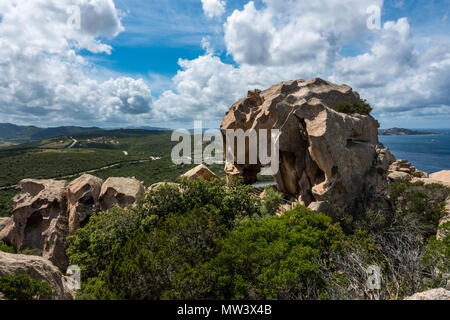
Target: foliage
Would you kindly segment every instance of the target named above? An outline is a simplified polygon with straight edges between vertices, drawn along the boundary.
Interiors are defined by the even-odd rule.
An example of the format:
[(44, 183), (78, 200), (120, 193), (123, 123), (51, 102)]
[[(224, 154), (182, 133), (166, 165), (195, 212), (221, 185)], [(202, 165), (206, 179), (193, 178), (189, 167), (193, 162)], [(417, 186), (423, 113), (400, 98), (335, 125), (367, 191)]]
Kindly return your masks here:
[(11, 246), (9, 246), (3, 243), (3, 241), (0, 241), (0, 251), (2, 252), (11, 253), (15, 253), (15, 249)]
[(0, 277), (0, 292), (4, 294), (7, 299), (18, 300), (48, 299), (52, 292), (51, 286), (47, 282), (43, 281), (38, 281), (31, 278), (28, 275), (24, 274), (23, 275), (9, 276), (10, 275)]
[(280, 206), (283, 202), (283, 195), (280, 193), (274, 190), (273, 187), (268, 186), (264, 190), (264, 195), (261, 202), (261, 206), (260, 210), (262, 215), (264, 216), (268, 216), (276, 214), (277, 211)]
[(117, 208), (105, 212), (101, 212), (91, 216), (88, 224), (83, 228), (78, 230), (75, 236), (68, 237), (69, 247), (67, 251), (72, 264), (79, 265), (84, 279), (96, 276), (106, 269), (115, 254), (127, 241), (139, 227), (139, 221), (137, 213), (132, 210), (124, 210)]
[(266, 219), (246, 222), (220, 242), (219, 252), (213, 263), (220, 271), (218, 279), (221, 290), (225, 299), (318, 299), (327, 289), (327, 285), (322, 275), (319, 261), (329, 262), (330, 254), (339, 248), (344, 235), (338, 225), (333, 225), (330, 218), (322, 214), (317, 214), (302, 206), (298, 206), (281, 217), (273, 217)]
[(349, 101), (341, 102), (337, 104), (333, 107), (334, 110), (338, 112), (350, 114), (355, 114), (369, 115), (373, 109), (372, 108), (365, 100), (360, 100), (356, 103), (350, 102)]

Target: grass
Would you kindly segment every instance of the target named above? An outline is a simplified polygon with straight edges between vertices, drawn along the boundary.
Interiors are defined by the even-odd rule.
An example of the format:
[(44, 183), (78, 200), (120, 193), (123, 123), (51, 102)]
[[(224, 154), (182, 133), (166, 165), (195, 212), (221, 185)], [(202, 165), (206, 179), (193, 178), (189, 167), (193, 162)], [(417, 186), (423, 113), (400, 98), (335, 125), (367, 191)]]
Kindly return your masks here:
[[(179, 142), (171, 142), (171, 131), (122, 130), (113, 130), (81, 134), (71, 136), (79, 142), (74, 148), (66, 149), (74, 141), (68, 137), (59, 137), (0, 149), (0, 188), (16, 184), (24, 178), (43, 179), (53, 178), (66, 180), (70, 181), (78, 177), (84, 172), (114, 165), (114, 167), (100, 170), (90, 173), (103, 179), (110, 177), (135, 177), (147, 186), (160, 181), (175, 181), (179, 176), (197, 165), (176, 165), (172, 163), (170, 156), (172, 148)], [(18, 191), (14, 189), (0, 190), (0, 216), (9, 216), (12, 211), (12, 198)], [(224, 176), (222, 164), (209, 167), (219, 176)], [(150, 161), (150, 157), (159, 157), (162, 159)], [(135, 163), (144, 159), (146, 162)], [(125, 155), (123, 151), (129, 154)]]

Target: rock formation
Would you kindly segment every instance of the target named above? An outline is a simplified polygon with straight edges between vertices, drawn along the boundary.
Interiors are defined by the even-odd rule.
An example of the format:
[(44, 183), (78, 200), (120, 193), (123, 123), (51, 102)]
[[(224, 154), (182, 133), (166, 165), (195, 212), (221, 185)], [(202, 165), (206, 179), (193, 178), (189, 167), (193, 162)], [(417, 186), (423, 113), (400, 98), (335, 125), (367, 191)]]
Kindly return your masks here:
[(145, 188), (137, 179), (127, 178), (110, 178), (104, 184), (102, 179), (86, 174), (73, 181), (68, 185), (66, 181), (46, 180), (37, 180), (27, 179), (20, 182), (21, 193), (14, 198), (14, 206), (12, 218), (0, 218), (0, 240), (12, 245), (17, 252), (27, 249), (34, 250), (38, 254), (50, 261), (61, 270), (65, 271), (68, 265), (68, 258), (66, 254), (67, 244), (66, 238), (88, 222), (89, 216), (99, 210), (107, 210), (115, 206), (125, 207), (136, 202), (137, 197), (145, 194)]
[(430, 175), (430, 178), (435, 180), (443, 182), (447, 184), (450, 184), (450, 170), (443, 170), (438, 172), (437, 172)]
[(65, 193), (66, 181), (44, 180), (37, 180), (27, 179), (20, 182), (21, 193), (14, 198), (14, 206), (11, 224), (1, 232), (2, 239), (11, 244), (17, 251), (25, 249), (34, 249), (41, 253), (43, 257), (51, 261), (57, 266), (63, 269), (67, 266), (67, 258), (65, 253), (66, 243), (65, 239), (67, 235), (67, 203)]
[(67, 188), (68, 211), (69, 221), (69, 234), (74, 234), (76, 230), (85, 225), (88, 221), (88, 217), (94, 212), (98, 211), (99, 207), (99, 198), (103, 182), (103, 180), (94, 176), (87, 174), (85, 174), (70, 183)]
[(0, 276), (7, 275), (14, 275), (27, 274), (32, 278), (39, 281), (46, 281), (52, 288), (52, 292), (51, 299), (58, 300), (62, 300), (73, 299), (73, 293), (66, 285), (64, 275), (48, 260), (42, 257), (17, 254), (11, 254), (3, 252), (0, 252)]
[[(264, 91), (249, 92), (248, 97), (237, 101), (222, 120), (221, 129), (225, 141), (227, 129), (255, 129), (258, 134), (258, 129), (268, 129), (268, 147), (270, 151), (270, 133), (272, 129), (279, 129), (281, 133), (279, 141), (280, 159), (280, 167), (274, 178), (280, 191), (298, 197), (299, 202), (307, 205), (315, 201), (328, 201), (344, 206), (354, 203), (364, 192), (368, 193), (375, 176), (381, 176), (395, 159), (378, 141), (378, 133), (379, 123), (369, 115), (339, 113), (332, 109), (337, 103), (344, 102), (358, 103), (361, 97), (347, 85), (339, 86), (315, 77), (311, 81), (298, 80), (279, 83)], [(235, 151), (234, 162), (226, 162), (225, 169), (228, 179), (241, 174), (246, 183), (254, 183), (261, 168), (261, 164), (238, 164)], [(249, 148), (247, 143), (246, 154)]]
[(409, 181), (413, 178), (427, 178), (429, 177), (428, 173), (419, 170), (412, 166), (411, 163), (406, 160), (397, 160), (390, 165), (388, 170), (389, 172), (388, 177), (392, 182)]
[(434, 289), (423, 292), (417, 293), (412, 296), (405, 298), (405, 300), (450, 300), (450, 291), (447, 290), (443, 288), (438, 288), (440, 289)]
[(190, 170), (184, 174), (180, 176), (180, 178), (195, 179), (201, 179), (205, 180), (210, 181), (214, 179), (219, 179), (219, 177), (213, 173), (210, 169), (203, 164), (201, 164)]
[(137, 180), (133, 178), (108, 178), (102, 186), (99, 199), (100, 205), (100, 210), (107, 210), (115, 206), (123, 208), (136, 202), (137, 197), (144, 195), (146, 190), (143, 184)]

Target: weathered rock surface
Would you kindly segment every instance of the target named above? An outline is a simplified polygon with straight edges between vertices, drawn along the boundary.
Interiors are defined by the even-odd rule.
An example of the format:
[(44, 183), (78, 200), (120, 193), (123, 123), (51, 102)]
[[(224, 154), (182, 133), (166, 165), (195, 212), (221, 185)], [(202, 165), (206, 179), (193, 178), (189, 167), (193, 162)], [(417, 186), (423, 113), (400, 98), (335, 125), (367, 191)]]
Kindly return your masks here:
[(67, 188), (68, 211), (69, 221), (69, 233), (74, 234), (76, 230), (85, 225), (88, 221), (89, 216), (99, 209), (99, 198), (103, 182), (103, 180), (97, 177), (87, 174), (85, 174), (70, 183)]
[(450, 291), (447, 290), (443, 288), (438, 288), (440, 289), (434, 289), (423, 292), (417, 293), (412, 296), (405, 298), (405, 300), (450, 300)]
[(4, 217), (0, 218), (0, 235), (2, 231), (3, 230), (8, 227), (8, 226), (12, 224), (12, 222), (13, 222), (11, 217)]
[(66, 241), (66, 237), (68, 233), (67, 214), (67, 202), (65, 193), (66, 181), (44, 180), (37, 180), (27, 179), (20, 182), (21, 193), (14, 198), (14, 206), (12, 218), (13, 223), (6, 228), (7, 233), (2, 231), (0, 240), (1, 239), (9, 243), (18, 251), (25, 249), (37, 249), (44, 257), (63, 270), (67, 267), (68, 260), (65, 251), (67, 246)]
[(401, 182), (410, 181), (412, 177), (411, 176), (411, 175), (405, 172), (395, 171), (396, 172), (389, 173), (388, 178), (390, 181), (395, 182)]
[(201, 179), (205, 180), (210, 181), (214, 179), (219, 179), (219, 177), (215, 174), (207, 167), (203, 164), (201, 164), (190, 170), (184, 174), (180, 176), (180, 178), (195, 179)]
[(450, 184), (450, 170), (443, 170), (432, 174), (430, 174), (430, 178), (443, 182), (446, 184)]
[[(268, 129), (268, 150), (270, 150), (270, 129), (278, 129), (282, 132), (279, 139), (280, 161), (280, 170), (274, 176), (279, 190), (287, 194), (300, 195), (300, 202), (308, 205), (312, 202), (327, 200), (342, 206), (354, 203), (361, 194), (371, 189), (372, 177), (384, 173), (395, 157), (377, 141), (379, 124), (371, 115), (347, 114), (337, 112), (331, 109), (339, 102), (359, 102), (360, 96), (347, 85), (340, 86), (317, 78), (309, 81), (298, 80), (279, 83), (264, 91), (249, 92), (248, 97), (237, 101), (231, 108), (220, 124), (225, 142), (226, 129), (256, 129)], [(228, 179), (238, 175), (243, 176), (246, 183), (254, 183), (261, 168), (261, 164), (238, 164), (236, 151), (234, 161), (226, 163), (225, 170)], [(250, 151), (247, 144), (246, 155)]]
[(42, 257), (17, 254), (11, 254), (3, 252), (0, 252), (0, 276), (7, 275), (15, 275), (26, 274), (35, 280), (48, 282), (52, 289), (51, 299), (58, 300), (62, 300), (73, 299), (73, 292), (66, 287), (64, 275), (48, 260)]
[[(408, 175), (407, 180), (411, 180), (413, 178), (429, 178), (429, 177), (428, 173), (419, 170), (412, 166), (411, 163), (406, 160), (398, 160), (390, 164), (388, 171), (389, 169), (390, 177), (392, 174), (392, 180), (395, 180), (395, 177), (401, 176), (397, 173), (405, 173)], [(407, 177), (404, 174), (403, 177)], [(398, 179), (401, 180), (403, 179)]]
[(173, 186), (177, 187), (181, 186), (177, 183), (167, 182), (159, 182), (154, 184), (149, 187), (148, 186), (147, 192), (151, 190), (155, 190), (162, 186)]
[(145, 188), (143, 184), (139, 181), (133, 178), (108, 178), (103, 184), (101, 190), (99, 200), (101, 210), (107, 210), (115, 206), (123, 208), (136, 202), (137, 198), (145, 194)]

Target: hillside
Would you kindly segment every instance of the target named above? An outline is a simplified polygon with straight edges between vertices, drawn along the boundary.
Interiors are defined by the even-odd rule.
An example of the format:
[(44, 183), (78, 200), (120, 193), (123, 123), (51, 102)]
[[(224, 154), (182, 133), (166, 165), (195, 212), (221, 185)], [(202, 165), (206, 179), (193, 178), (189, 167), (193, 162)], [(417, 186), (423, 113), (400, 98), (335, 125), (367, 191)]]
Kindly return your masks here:
[(95, 131), (102, 130), (101, 128), (95, 127), (86, 128), (82, 127), (72, 126), (64, 126), (48, 128), (41, 128), (34, 126), (23, 126), (7, 123), (0, 123), (0, 141), (2, 140), (7, 142), (18, 143), (22, 143), (41, 140), (56, 137), (76, 134)]

